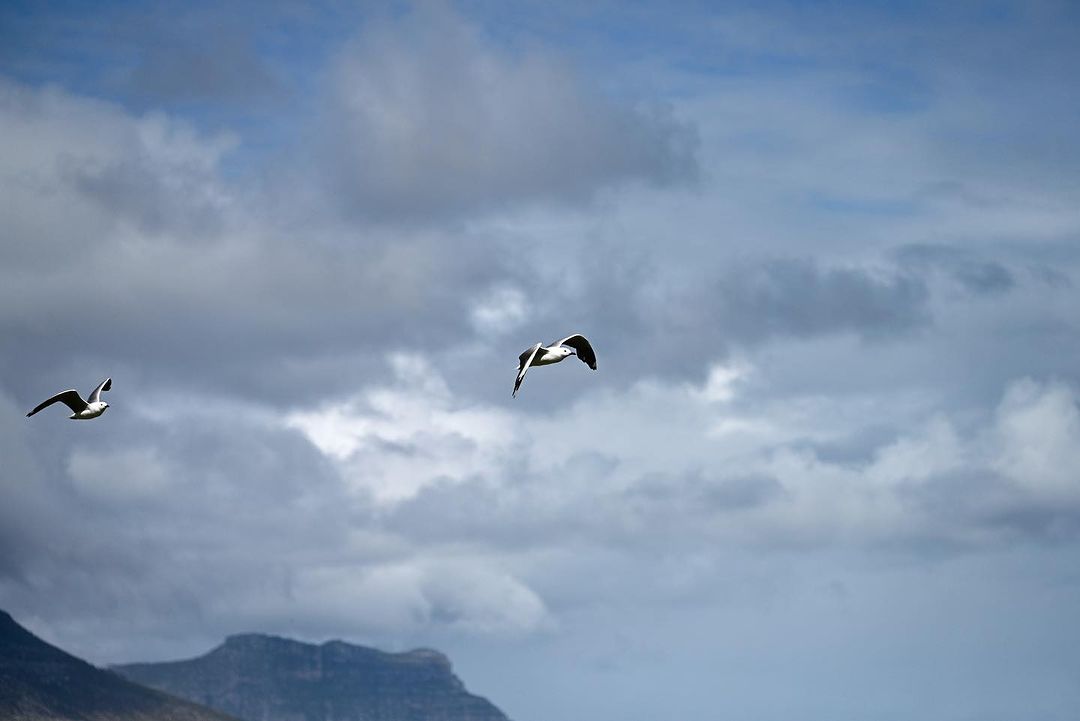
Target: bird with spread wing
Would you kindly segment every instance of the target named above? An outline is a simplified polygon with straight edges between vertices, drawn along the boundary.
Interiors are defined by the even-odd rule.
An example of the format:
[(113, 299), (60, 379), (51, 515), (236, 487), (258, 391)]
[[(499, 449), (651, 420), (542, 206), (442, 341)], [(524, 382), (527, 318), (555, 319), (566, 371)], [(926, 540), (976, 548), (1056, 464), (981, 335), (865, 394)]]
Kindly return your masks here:
[(95, 418), (103, 414), (110, 404), (100, 400), (100, 393), (111, 390), (111, 378), (107, 378), (92, 391), (88, 401), (84, 401), (77, 391), (73, 389), (63, 391), (44, 401), (27, 414), (27, 418), (48, 407), (58, 402), (65, 404), (73, 413), (69, 418), (74, 420)]
[(575, 355), (592, 369), (597, 370), (596, 355), (588, 339), (580, 334), (573, 334), (546, 346), (539, 342), (523, 352), (519, 357), (519, 367), (512, 395), (515, 397), (528, 370), (533, 366), (549, 365), (560, 362), (571, 355)]

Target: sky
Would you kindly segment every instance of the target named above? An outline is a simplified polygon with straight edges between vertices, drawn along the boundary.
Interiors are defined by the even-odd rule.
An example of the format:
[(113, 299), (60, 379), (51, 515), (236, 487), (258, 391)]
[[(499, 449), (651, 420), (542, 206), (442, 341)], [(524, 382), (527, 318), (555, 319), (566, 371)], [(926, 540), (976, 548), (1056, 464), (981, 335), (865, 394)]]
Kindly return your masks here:
[[(1070, 2), (445, 2), (407, 3), (3, 3), (0, 16), (0, 606), (47, 640), (99, 664), (177, 659), (202, 654), (233, 633), (259, 631), (311, 641), (341, 639), (396, 650), (428, 645), (448, 653), (463, 681), (518, 721), (1063, 721), (1080, 715), (1080, 89), (1080, 8)], [(532, 370), (515, 400), (510, 397), (519, 352), (577, 331), (594, 343), (598, 371), (574, 361)], [(24, 418), (40, 400), (71, 386), (85, 394), (111, 375), (105, 416), (73, 424), (61, 406)]]

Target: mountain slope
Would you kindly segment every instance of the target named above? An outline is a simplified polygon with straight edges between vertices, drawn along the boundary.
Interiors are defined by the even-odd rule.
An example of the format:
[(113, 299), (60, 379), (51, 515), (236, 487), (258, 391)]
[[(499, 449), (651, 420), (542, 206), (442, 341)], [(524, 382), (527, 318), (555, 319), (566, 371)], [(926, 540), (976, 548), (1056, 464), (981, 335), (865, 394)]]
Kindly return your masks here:
[(41, 640), (20, 625), (6, 612), (0, 611), (0, 718), (24, 721), (230, 721), (225, 715), (132, 683), (111, 672), (99, 669)]
[(468, 693), (443, 654), (428, 649), (394, 654), (336, 641), (314, 645), (266, 635), (250, 634), (229, 637), (225, 643), (200, 658), (168, 663), (133, 664), (114, 667), (117, 672), (135, 681), (226, 712), (248, 721), (508, 721), (507, 717), (487, 700)]

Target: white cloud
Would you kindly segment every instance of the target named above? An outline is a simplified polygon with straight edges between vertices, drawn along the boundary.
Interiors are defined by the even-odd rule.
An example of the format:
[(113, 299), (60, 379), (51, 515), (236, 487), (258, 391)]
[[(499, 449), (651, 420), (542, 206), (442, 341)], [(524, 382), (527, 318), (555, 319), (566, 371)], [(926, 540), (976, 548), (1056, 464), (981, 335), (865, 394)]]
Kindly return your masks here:
[(978, 458), (973, 456), (970, 445), (960, 438), (952, 424), (945, 417), (937, 416), (932, 418), (917, 432), (900, 438), (877, 451), (873, 463), (868, 470), (868, 479), (886, 488), (908, 483), (918, 483), (925, 482), (962, 469), (978, 467)]
[[(343, 632), (384, 637), (414, 636), (435, 627), (457, 633), (476, 635), (517, 636), (544, 631), (553, 623), (542, 599), (529, 587), (484, 558), (435, 554), (385, 562), (353, 564), (347, 562), (306, 564), (291, 574), (285, 593), (251, 586), (252, 593), (228, 600), (230, 604), (242, 604), (238, 614), (262, 617), (273, 623), (280, 623), (299, 604), (323, 627)], [(222, 607), (219, 612), (235, 616), (239, 609)]]
[(1030, 379), (1023, 379), (1011, 385), (997, 410), (994, 426), (990, 434), (991, 466), (1011, 480), (1018, 488), (1040, 500), (1071, 504), (1080, 503), (1080, 409), (1076, 392), (1062, 383), (1040, 383)]
[(716, 363), (711, 366), (704, 386), (701, 390), (702, 397), (707, 401), (720, 403), (729, 401), (734, 398), (738, 385), (753, 372), (753, 367), (744, 360), (733, 360), (726, 363)]
[(436, 561), (426, 565), (423, 586), (425, 595), (430, 601), (430, 610), (425, 619), (429, 622), (446, 623), (453, 629), (471, 633), (496, 634), (517, 634), (533, 633), (550, 628), (553, 622), (541, 598), (529, 587), (511, 575), (475, 562)]
[(500, 463), (500, 456), (507, 453), (516, 438), (509, 414), (494, 408), (463, 405), (455, 401), (437, 369), (420, 356), (400, 354), (390, 358), (396, 380), (391, 386), (369, 388), (344, 403), (333, 404), (317, 410), (291, 413), (287, 422), (289, 426), (300, 430), (319, 448), (341, 464), (343, 474), (353, 489), (370, 492), (379, 503), (391, 503), (412, 497), (422, 488), (440, 481), (458, 481), (486, 473)]
[[(879, 543), (902, 544), (928, 539), (941, 543), (997, 544), (1003, 536), (986, 519), (1049, 497), (1073, 504), (1060, 510), (1075, 513), (1077, 452), (1080, 428), (1074, 392), (1066, 386), (1022, 381), (1010, 386), (996, 412), (976, 422), (929, 407), (913, 425), (911, 403), (858, 398), (792, 397), (763, 402), (735, 391), (753, 369), (746, 361), (717, 366), (702, 385), (640, 383), (624, 394), (590, 393), (552, 415), (526, 418), (489, 405), (463, 405), (437, 370), (417, 356), (394, 356), (395, 383), (368, 388), (346, 403), (290, 416), (289, 425), (304, 432), (335, 463), (350, 489), (369, 493), (401, 533), (440, 543), (459, 538), (497, 546), (512, 527), (527, 548), (546, 548), (543, 538), (572, 528), (579, 542), (604, 544), (647, 528), (672, 535), (691, 547), (714, 536), (750, 546), (843, 543), (857, 547)], [(860, 435), (869, 410), (879, 413), (876, 423), (907, 429), (864, 444), (851, 460), (830, 458), (829, 447)], [(968, 509), (951, 519), (945, 510), (952, 503)], [(391, 515), (411, 501), (423, 501), (400, 516)], [(1008, 497), (999, 494), (1002, 479), (1013, 489)]]
[(528, 318), (529, 308), (525, 294), (516, 287), (502, 286), (493, 289), (474, 303), (471, 313), (471, 320), (478, 333), (485, 336), (504, 334), (518, 327)]

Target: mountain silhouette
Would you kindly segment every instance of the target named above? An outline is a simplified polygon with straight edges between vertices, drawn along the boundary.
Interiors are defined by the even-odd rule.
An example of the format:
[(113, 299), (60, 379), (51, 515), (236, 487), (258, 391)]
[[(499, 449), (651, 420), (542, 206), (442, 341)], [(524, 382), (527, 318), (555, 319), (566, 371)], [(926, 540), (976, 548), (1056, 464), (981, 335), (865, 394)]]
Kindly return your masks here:
[(505, 715), (486, 699), (468, 693), (460, 680), (453, 674), (449, 660), (437, 651), (423, 649), (400, 653), (388, 653), (339, 641), (315, 645), (269, 635), (248, 634), (230, 636), (224, 643), (199, 658), (165, 663), (145, 663), (116, 666), (114, 670), (131, 680), (210, 707), (248, 721), (509, 721)]

